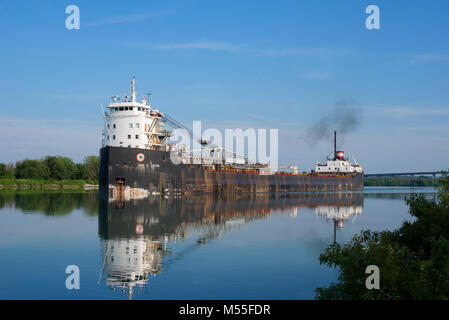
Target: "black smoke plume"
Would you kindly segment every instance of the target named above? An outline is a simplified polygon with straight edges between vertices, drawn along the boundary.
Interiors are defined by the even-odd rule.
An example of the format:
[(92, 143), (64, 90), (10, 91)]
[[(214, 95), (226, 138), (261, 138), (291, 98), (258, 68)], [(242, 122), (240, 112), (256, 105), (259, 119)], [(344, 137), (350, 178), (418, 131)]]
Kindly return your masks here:
[(312, 148), (322, 141), (333, 142), (333, 131), (336, 130), (340, 146), (340, 148), (345, 135), (354, 131), (361, 125), (361, 107), (353, 101), (347, 100), (339, 100), (334, 105), (331, 111), (323, 116), (318, 122), (309, 127), (306, 133), (306, 140)]

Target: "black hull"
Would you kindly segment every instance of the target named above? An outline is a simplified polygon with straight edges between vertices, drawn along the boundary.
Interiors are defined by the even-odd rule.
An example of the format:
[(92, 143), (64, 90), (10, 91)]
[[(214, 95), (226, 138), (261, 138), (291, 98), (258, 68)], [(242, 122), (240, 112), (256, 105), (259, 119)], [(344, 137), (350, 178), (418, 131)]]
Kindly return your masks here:
[[(184, 164), (174, 165), (170, 159), (170, 152), (132, 148), (116, 147), (103, 147), (100, 151), (100, 193), (106, 193), (112, 197), (122, 197), (137, 198), (152, 194), (200, 194), (204, 193), (225, 195), (229, 197), (243, 193), (264, 193), (326, 191), (354, 191), (363, 190), (363, 173), (330, 175), (309, 174), (295, 175), (286, 174), (262, 175), (251, 173), (216, 171), (208, 170), (200, 164)], [(137, 155), (141, 153), (145, 156), (143, 161), (138, 161)]]

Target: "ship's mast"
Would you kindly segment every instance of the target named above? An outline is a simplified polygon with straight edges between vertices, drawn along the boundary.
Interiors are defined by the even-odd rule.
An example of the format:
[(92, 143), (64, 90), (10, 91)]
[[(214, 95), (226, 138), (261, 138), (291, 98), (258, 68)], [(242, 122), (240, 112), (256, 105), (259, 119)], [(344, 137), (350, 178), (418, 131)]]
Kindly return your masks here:
[(131, 90), (132, 98), (132, 102), (135, 102), (136, 100), (135, 84), (135, 78), (134, 76), (131, 82)]
[(334, 132), (334, 162), (337, 158), (337, 146), (336, 148), (337, 141), (336, 134), (337, 136), (336, 129)]

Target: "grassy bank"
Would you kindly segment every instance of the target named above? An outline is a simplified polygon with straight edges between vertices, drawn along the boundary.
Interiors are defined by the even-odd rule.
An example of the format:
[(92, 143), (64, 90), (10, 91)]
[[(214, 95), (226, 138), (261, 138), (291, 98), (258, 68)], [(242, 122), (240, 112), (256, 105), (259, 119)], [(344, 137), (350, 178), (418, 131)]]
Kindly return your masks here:
[[(27, 179), (5, 178), (0, 178), (0, 188), (35, 188), (58, 189), (73, 189), (94, 188), (98, 187), (98, 181), (86, 180), (63, 180), (41, 179)], [(364, 179), (364, 186), (381, 186), (424, 187), (436, 187), (438, 184), (438, 179), (423, 177), (368, 177)]]
[(24, 179), (8, 178), (0, 179), (0, 188), (35, 188), (58, 189), (73, 189), (94, 188), (99, 185), (97, 181), (79, 180), (58, 180)]

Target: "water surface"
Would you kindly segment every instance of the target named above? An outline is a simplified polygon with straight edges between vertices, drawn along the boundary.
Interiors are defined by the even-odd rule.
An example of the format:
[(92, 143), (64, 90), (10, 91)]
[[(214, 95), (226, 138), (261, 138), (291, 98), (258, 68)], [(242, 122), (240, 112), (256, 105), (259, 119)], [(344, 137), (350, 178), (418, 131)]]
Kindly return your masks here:
[[(278, 299), (313, 299), (315, 287), (327, 285), (337, 277), (336, 271), (320, 265), (318, 258), (325, 248), (334, 241), (346, 243), (354, 234), (366, 229), (379, 230), (398, 228), (405, 219), (411, 219), (404, 199), (412, 193), (423, 193), (430, 197), (436, 196), (433, 188), (386, 188), (372, 187), (356, 193), (307, 193), (285, 196), (262, 196), (234, 199), (225, 201), (206, 197), (175, 199), (159, 198), (125, 201), (100, 201), (96, 193), (75, 193), (20, 191), (0, 191), (0, 299)], [(64, 271), (68, 265), (77, 265), (80, 269), (80, 290), (67, 290), (65, 284), (67, 275)]]

